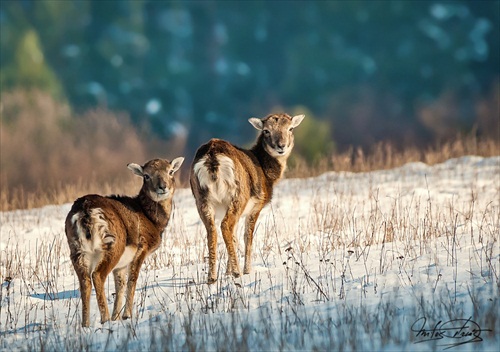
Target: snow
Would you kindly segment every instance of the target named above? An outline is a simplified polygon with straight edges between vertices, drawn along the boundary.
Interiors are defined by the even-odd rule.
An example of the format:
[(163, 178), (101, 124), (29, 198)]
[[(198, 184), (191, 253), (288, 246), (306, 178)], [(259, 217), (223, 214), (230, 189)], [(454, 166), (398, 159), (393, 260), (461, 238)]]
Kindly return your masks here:
[[(160, 249), (146, 261), (139, 277), (132, 319), (101, 324), (94, 293), (91, 298), (91, 328), (81, 328), (81, 306), (77, 280), (71, 265), (64, 229), (64, 219), (72, 204), (1, 213), (0, 270), (2, 282), (0, 300), (0, 350), (227, 350), (441, 350), (478, 351), (497, 350), (500, 342), (499, 291), (500, 255), (498, 237), (500, 230), (500, 157), (467, 156), (431, 166), (421, 163), (410, 163), (396, 169), (364, 173), (330, 172), (314, 178), (283, 180), (276, 188), (272, 203), (262, 211), (257, 225), (253, 249), (253, 272), (238, 279), (225, 276), (226, 252), (220, 237), (218, 254), (219, 278), (216, 284), (207, 286), (207, 257), (206, 236), (189, 189), (178, 189), (175, 195), (175, 208)], [(111, 279), (106, 283), (108, 302), (112, 308), (114, 286)], [(238, 230), (241, 251), (243, 247), (241, 223)]]

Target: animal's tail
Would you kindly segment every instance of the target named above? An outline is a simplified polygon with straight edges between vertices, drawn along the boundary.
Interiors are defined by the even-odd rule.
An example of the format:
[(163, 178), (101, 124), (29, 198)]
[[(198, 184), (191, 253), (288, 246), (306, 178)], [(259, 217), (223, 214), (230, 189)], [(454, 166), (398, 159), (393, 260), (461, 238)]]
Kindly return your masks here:
[(74, 214), (72, 218), (72, 222), (80, 239), (95, 242), (101, 240), (103, 244), (109, 244), (114, 243), (115, 237), (109, 230), (109, 225), (101, 208), (84, 208), (83, 210)]
[(206, 188), (214, 199), (220, 202), (224, 202), (228, 197), (232, 197), (236, 186), (235, 173), (235, 169), (233, 160), (227, 156), (222, 154), (206, 153), (194, 166), (194, 172), (201, 188)]

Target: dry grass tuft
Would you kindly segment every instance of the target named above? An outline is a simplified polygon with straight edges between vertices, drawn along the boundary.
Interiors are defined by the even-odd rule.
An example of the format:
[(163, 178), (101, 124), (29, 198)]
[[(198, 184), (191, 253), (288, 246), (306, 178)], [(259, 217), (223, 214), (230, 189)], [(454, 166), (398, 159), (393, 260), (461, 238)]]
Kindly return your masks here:
[[(3, 93), (0, 111), (1, 116), (0, 135), (0, 211), (36, 208), (51, 204), (61, 204), (71, 202), (82, 194), (93, 193), (107, 194), (111, 193), (128, 194), (135, 193), (140, 184), (124, 167), (130, 162), (142, 162), (156, 156), (171, 158), (182, 154), (185, 149), (185, 139), (166, 142), (143, 137), (131, 123), (126, 115), (113, 113), (102, 109), (92, 110), (75, 117), (68, 105), (55, 101), (47, 94), (37, 91), (16, 91)], [(500, 138), (491, 137), (477, 138), (475, 132), (464, 136), (458, 135), (454, 139), (433, 145), (424, 150), (414, 147), (399, 149), (384, 141), (378, 143), (369, 151), (353, 147), (344, 152), (320, 159), (312, 166), (303, 158), (294, 154), (289, 163), (288, 178), (299, 178), (315, 176), (328, 171), (339, 171), (362, 172), (399, 167), (406, 163), (419, 161), (430, 165), (442, 162), (448, 159), (466, 155), (491, 156), (500, 155)], [(181, 187), (188, 187), (187, 172), (181, 175)]]

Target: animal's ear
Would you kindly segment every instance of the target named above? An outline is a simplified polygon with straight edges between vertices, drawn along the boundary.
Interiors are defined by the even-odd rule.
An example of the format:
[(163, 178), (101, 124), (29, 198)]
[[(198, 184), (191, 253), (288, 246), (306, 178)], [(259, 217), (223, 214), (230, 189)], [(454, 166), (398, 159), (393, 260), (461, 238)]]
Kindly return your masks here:
[(258, 130), (262, 130), (263, 128), (263, 124), (262, 120), (258, 118), (253, 117), (247, 120)]
[(138, 176), (143, 177), (143, 169), (140, 165), (133, 163), (129, 163), (127, 166), (134, 174)]
[(300, 114), (302, 115), (297, 115), (293, 117), (292, 118), (292, 127), (294, 128), (298, 126), (301, 123), (305, 116), (304, 114)]
[(179, 157), (172, 160), (171, 164), (171, 168), (170, 173), (172, 174), (178, 170), (180, 168), (184, 161), (184, 157)]

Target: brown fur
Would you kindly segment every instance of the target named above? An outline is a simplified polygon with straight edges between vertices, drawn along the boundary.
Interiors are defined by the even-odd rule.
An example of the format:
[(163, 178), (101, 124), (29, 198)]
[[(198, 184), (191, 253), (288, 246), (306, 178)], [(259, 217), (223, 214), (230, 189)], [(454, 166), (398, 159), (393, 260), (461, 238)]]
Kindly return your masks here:
[[(182, 165), (183, 158), (176, 158), (171, 164), (168, 160), (155, 159), (148, 162), (142, 167), (136, 164), (129, 164), (129, 168), (137, 175), (145, 178), (142, 187), (137, 197), (87, 195), (76, 200), (66, 218), (65, 227), (72, 262), (79, 280), (82, 302), (82, 327), (90, 326), (90, 296), (93, 282), (102, 322), (108, 321), (110, 317), (104, 290), (104, 284), (109, 273), (113, 270), (116, 292), (112, 320), (118, 319), (123, 305), (123, 298), (126, 288), (126, 300), (122, 317), (126, 319), (131, 317), (134, 296), (138, 275), (143, 262), (147, 256), (159, 247), (162, 233), (169, 221), (172, 207), (172, 198), (175, 188), (174, 172)], [(117, 267), (122, 258), (130, 258), (124, 263)]]
[(221, 231), (228, 253), (227, 274), (231, 274), (236, 277), (240, 277), (240, 269), (236, 254), (234, 230), (241, 216), (246, 214), (245, 231), (245, 257), (244, 274), (250, 273), (251, 267), (251, 250), (255, 225), (262, 208), (271, 201), (274, 185), (282, 176), (286, 166), (286, 161), (293, 147), (294, 142), (292, 130), (302, 121), (303, 115), (292, 117), (286, 114), (272, 114), (261, 120), (253, 118), (248, 121), (256, 128), (261, 131), (254, 146), (250, 150), (242, 149), (220, 139), (213, 139), (199, 148), (192, 164), (190, 179), (191, 188), (196, 201), (198, 211), (207, 231), (209, 258), (209, 271), (208, 282), (213, 283), (217, 280), (216, 261), (217, 233), (215, 219), (217, 211), (221, 209), (224, 214), (221, 224)]

